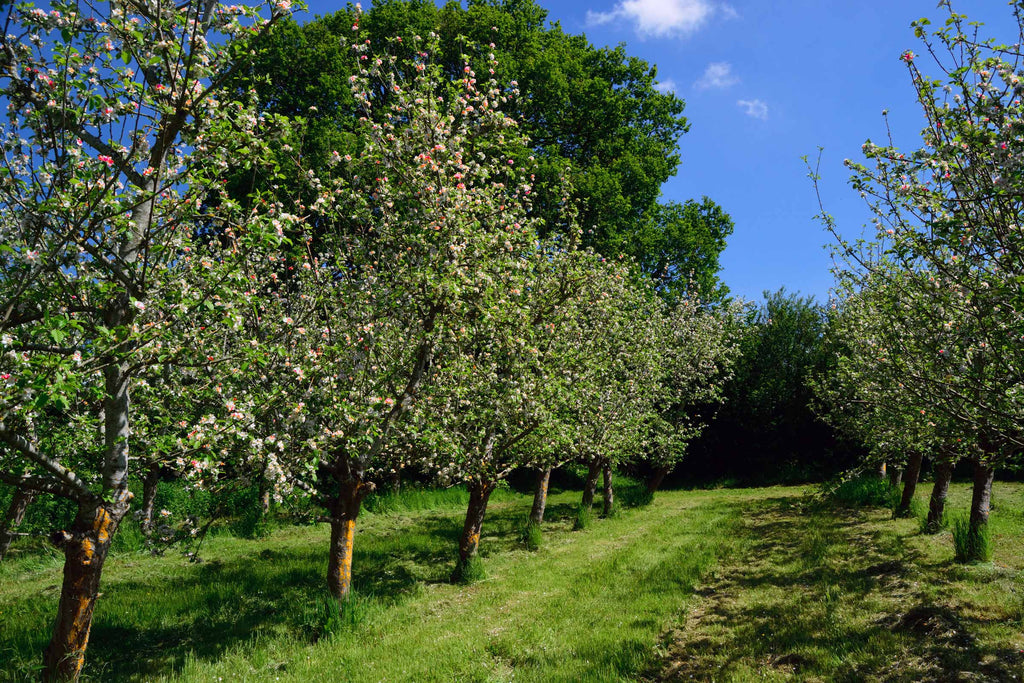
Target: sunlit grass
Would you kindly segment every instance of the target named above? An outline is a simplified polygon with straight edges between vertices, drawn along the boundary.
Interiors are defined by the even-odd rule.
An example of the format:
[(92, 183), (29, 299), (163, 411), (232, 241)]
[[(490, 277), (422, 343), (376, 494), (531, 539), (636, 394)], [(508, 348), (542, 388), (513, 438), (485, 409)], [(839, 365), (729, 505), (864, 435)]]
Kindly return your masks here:
[[(97, 611), (84, 681), (250, 681), (630, 681), (666, 678), (704, 680), (947, 680), (961, 674), (987, 681), (1024, 673), (1024, 485), (996, 483), (991, 521), (992, 561), (973, 565), (955, 564), (952, 531), (922, 536), (916, 519), (893, 519), (887, 507), (834, 507), (812, 498), (813, 489), (783, 488), (660, 493), (646, 508), (626, 507), (612, 519), (591, 518), (585, 529), (575, 531), (579, 492), (552, 495), (540, 544), (523, 540), (531, 498), (502, 490), (490, 506), (480, 547), (485, 577), (467, 586), (450, 583), (466, 500), (462, 491), (394, 493), (360, 518), (357, 531), (353, 598), (339, 611), (325, 592), (326, 526), (276, 526), (269, 538), (247, 541), (222, 532), (207, 541), (198, 565), (177, 553), (158, 557), (123, 549), (110, 558)], [(0, 566), (0, 681), (32, 678), (56, 605), (62, 558), (40, 546)], [(953, 485), (947, 506), (953, 516), (968, 510), (969, 485)]]
[[(178, 553), (158, 557), (122, 551), (109, 559), (90, 644), (85, 680), (207, 680), (237, 676), (250, 680), (503, 680), (514, 671), (516, 680), (631, 680), (655, 661), (658, 636), (682, 611), (692, 588), (717, 557), (732, 548), (728, 528), (738, 519), (738, 510), (699, 494), (665, 494), (645, 509), (625, 510), (613, 519), (595, 520), (586, 531), (570, 532), (579, 493), (569, 492), (551, 497), (542, 546), (527, 551), (522, 536), (531, 498), (504, 491), (490, 507), (480, 547), (487, 578), (467, 587), (449, 583), (463, 512), (444, 493), (420, 510), (417, 503), (388, 506), (389, 513), (361, 516), (357, 532), (353, 599), (339, 615), (326, 598), (325, 583), (327, 527), (279, 527), (268, 539), (244, 540), (224, 535), (208, 539), (201, 564), (191, 564)], [(22, 680), (37, 663), (56, 604), (60, 570), (58, 558), (21, 559), (4, 568), (0, 588), (0, 666), (8, 680)]]

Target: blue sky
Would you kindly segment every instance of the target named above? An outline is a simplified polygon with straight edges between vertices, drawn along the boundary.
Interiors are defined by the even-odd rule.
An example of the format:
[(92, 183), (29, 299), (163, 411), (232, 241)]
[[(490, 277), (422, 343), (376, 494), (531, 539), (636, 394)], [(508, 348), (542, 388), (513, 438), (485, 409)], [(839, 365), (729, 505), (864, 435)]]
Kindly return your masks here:
[[(707, 195), (730, 212), (737, 226), (722, 257), (724, 280), (735, 295), (757, 300), (763, 291), (781, 287), (826, 300), (832, 281), (827, 233), (813, 217), (818, 213), (817, 201), (801, 155), (815, 159), (819, 145), (825, 149), (821, 167), (823, 200), (845, 236), (857, 236), (870, 217), (861, 199), (848, 188), (844, 158), (859, 158), (861, 145), (868, 137), (880, 142), (886, 137), (881, 111), (887, 108), (898, 146), (917, 148), (922, 121), (907, 72), (899, 57), (905, 49), (924, 52), (909, 24), (926, 15), (939, 25), (946, 16), (933, 0), (571, 0), (537, 0), (566, 31), (585, 34), (596, 45), (626, 44), (628, 52), (657, 65), (660, 82), (685, 100), (691, 129), (681, 140), (682, 161), (678, 174), (663, 187), (664, 198), (678, 201)], [(1004, 0), (953, 0), (954, 10), (986, 23), (985, 32), (1004, 42), (1013, 42), (1015, 23)], [(323, 0), (311, 0), (310, 11), (321, 15), (339, 7)]]

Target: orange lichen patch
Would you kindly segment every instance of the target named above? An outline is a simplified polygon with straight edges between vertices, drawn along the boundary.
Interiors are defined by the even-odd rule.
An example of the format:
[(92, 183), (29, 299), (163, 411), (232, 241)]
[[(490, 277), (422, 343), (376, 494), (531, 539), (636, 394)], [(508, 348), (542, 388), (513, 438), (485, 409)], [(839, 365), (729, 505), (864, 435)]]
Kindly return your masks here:
[(334, 558), (329, 569), (329, 582), (334, 588), (336, 597), (342, 597), (347, 595), (351, 586), (352, 572), (352, 554), (354, 539), (355, 519), (347, 519), (342, 522), (342, 529)]
[(98, 510), (93, 522), (93, 529), (96, 533), (98, 542), (105, 545), (110, 539), (109, 530), (112, 519), (108, 511), (101, 506)]
[(81, 543), (82, 563), (84, 565), (90, 565), (95, 554), (95, 546), (91, 540), (87, 539), (83, 539)]

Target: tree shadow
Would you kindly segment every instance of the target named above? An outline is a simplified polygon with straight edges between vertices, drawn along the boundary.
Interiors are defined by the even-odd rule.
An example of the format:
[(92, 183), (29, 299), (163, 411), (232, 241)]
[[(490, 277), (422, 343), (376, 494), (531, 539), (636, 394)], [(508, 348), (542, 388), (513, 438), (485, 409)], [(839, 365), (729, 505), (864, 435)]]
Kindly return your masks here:
[[(251, 547), (225, 558), (211, 547), (205, 556), (219, 558), (189, 565), (168, 584), (167, 575), (118, 577), (118, 572), (108, 572), (95, 614), (83, 680), (127, 681), (174, 675), (190, 660), (212, 661), (262, 635), (296, 634), (313, 642), (320, 636), (331, 609), (325, 580), (328, 533), (325, 526), (314, 542), (296, 547), (267, 547), (267, 542), (251, 541)], [(424, 583), (449, 580), (462, 527), (462, 512), (454, 510), (450, 513), (417, 515), (408, 523), (382, 533), (357, 534), (353, 562), (353, 593), (363, 601), (385, 610), (416, 594)], [(18, 602), (19, 632), (0, 637), (0, 658), (18, 662), (26, 670), (38, 661), (49, 636), (48, 622), (55, 606), (55, 591), (49, 590)], [(488, 512), (481, 549), (483, 555), (517, 547), (526, 510), (521, 505), (497, 504)], [(124, 555), (111, 558), (110, 569), (123, 560), (128, 566), (137, 562)], [(0, 666), (0, 680), (4, 680), (6, 666)]]
[[(796, 515), (790, 500), (769, 498), (746, 509), (746, 523), (740, 532), (747, 551), (719, 580), (698, 590), (701, 601), (685, 627), (667, 637), (668, 656), (648, 670), (646, 680), (719, 680), (755, 671), (800, 679), (913, 681), (1020, 680), (1022, 653), (985, 645), (971, 635), (981, 623), (979, 618), (955, 606), (938, 604), (919, 588), (941, 577), (918, 553), (903, 545), (900, 537), (871, 526), (866, 513), (848, 510), (839, 515), (805, 507)], [(873, 618), (864, 620), (865, 610), (873, 610)]]

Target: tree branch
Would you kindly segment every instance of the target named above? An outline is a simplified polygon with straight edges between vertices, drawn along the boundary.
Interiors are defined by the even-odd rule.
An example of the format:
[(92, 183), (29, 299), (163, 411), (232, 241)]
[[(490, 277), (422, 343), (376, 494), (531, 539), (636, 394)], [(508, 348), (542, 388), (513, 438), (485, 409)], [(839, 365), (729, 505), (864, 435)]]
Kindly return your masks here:
[(57, 461), (39, 452), (34, 445), (22, 436), (9, 431), (4, 423), (0, 422), (0, 441), (21, 454), (31, 461), (44, 469), (68, 488), (69, 497), (76, 500), (94, 497), (93, 493), (85, 483), (73, 472), (64, 467)]

